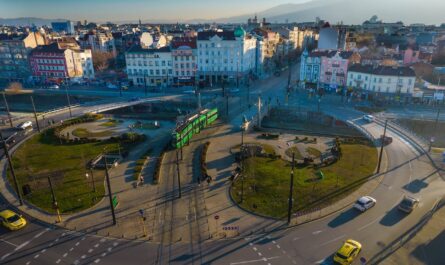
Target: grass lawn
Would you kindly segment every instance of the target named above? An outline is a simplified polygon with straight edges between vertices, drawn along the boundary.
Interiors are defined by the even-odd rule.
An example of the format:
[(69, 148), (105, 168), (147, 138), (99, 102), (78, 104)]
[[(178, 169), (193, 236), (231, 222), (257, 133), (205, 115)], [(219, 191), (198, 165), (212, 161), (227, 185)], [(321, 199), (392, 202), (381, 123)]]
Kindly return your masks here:
[(87, 129), (83, 128), (77, 128), (72, 131), (72, 135), (79, 138), (88, 138), (103, 137), (107, 137), (112, 135), (112, 131), (109, 130), (97, 132), (92, 132)]
[[(94, 175), (97, 191), (94, 195), (91, 180), (91, 175), (88, 180), (85, 174), (87, 173), (85, 165), (88, 161), (101, 153), (106, 146), (108, 152), (117, 152), (118, 148), (117, 144), (111, 143), (92, 143), (60, 145), (58, 139), (54, 137), (51, 129), (44, 133), (35, 135), (19, 147), (17, 151), (13, 154), (13, 163), (20, 187), (25, 184), (29, 184), (33, 192), (25, 197), (29, 202), (49, 212), (53, 212), (51, 195), (47, 179), (48, 175), (51, 177), (60, 209), (62, 213), (76, 212), (90, 207), (96, 203), (104, 194), (104, 184), (103, 186), (104, 175), (104, 171), (93, 171)], [(95, 196), (99, 199), (93, 200)]]
[[(342, 144), (343, 157), (335, 164), (320, 169), (324, 174), (325, 178), (320, 181), (310, 181), (317, 179), (317, 170), (310, 167), (297, 168), (294, 172), (295, 176), (294, 197), (295, 201), (293, 211), (299, 211), (324, 206), (332, 201), (321, 201), (317, 203), (320, 199), (337, 190), (374, 173), (377, 162), (377, 152), (376, 148), (365, 145), (358, 145)], [(274, 159), (256, 157), (245, 160), (244, 165), (245, 178), (244, 179), (244, 200), (240, 207), (265, 215), (275, 217), (284, 217), (287, 213), (287, 202), (288, 198), (291, 166), (289, 162), (279, 159)], [(235, 201), (240, 202), (241, 178), (238, 178), (231, 190), (231, 194)], [(334, 199), (347, 195), (351, 191), (338, 194)], [(336, 188), (337, 177), (338, 175), (338, 185)]]
[(320, 151), (317, 149), (312, 147), (308, 147), (306, 150), (308, 154), (309, 154), (315, 157), (316, 158), (320, 157), (321, 155), (321, 151)]
[(285, 153), (288, 157), (292, 158), (292, 153), (296, 154), (295, 155), (295, 159), (299, 160), (303, 159), (303, 157), (300, 152), (298, 148), (295, 146), (293, 146), (289, 148), (285, 151)]

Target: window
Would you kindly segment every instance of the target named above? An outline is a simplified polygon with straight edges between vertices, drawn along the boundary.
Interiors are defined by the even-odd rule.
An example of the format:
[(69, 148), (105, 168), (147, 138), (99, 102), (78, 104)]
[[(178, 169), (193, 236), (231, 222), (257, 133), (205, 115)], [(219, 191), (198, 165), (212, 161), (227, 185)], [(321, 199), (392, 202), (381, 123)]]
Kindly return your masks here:
[(162, 75), (165, 75), (166, 73), (165, 69), (162, 69)]
[(160, 72), (157, 68), (156, 73), (157, 76), (158, 74), (159, 76)]
[(150, 75), (154, 76), (152, 75), (154, 75), (154, 70), (152, 69), (150, 69)]
[(162, 66), (165, 66), (166, 64), (164, 60), (162, 62)]

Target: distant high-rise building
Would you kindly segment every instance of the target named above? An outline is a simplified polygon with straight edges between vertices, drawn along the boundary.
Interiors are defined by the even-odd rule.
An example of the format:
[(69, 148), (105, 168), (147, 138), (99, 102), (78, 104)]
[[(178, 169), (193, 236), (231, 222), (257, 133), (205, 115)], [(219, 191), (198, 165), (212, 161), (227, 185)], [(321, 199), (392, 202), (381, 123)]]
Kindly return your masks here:
[(51, 24), (53, 31), (59, 32), (63, 32), (67, 34), (74, 34), (74, 23), (71, 21), (67, 21), (63, 22), (52, 22)]

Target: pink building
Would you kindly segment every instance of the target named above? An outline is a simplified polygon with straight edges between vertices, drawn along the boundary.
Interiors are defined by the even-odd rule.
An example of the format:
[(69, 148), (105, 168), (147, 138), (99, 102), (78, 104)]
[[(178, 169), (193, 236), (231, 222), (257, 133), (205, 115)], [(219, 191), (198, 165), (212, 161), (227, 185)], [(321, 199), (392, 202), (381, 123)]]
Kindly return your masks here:
[(408, 65), (419, 62), (419, 51), (417, 50), (415, 50), (410, 47), (409, 47), (404, 51), (403, 52), (403, 63), (404, 65)]
[(338, 88), (346, 87), (347, 77), (347, 73), (349, 65), (356, 63), (360, 63), (360, 54), (349, 51), (341, 51), (331, 50), (325, 52), (321, 57), (321, 62), (320, 81), (320, 86), (328, 90), (334, 90)]

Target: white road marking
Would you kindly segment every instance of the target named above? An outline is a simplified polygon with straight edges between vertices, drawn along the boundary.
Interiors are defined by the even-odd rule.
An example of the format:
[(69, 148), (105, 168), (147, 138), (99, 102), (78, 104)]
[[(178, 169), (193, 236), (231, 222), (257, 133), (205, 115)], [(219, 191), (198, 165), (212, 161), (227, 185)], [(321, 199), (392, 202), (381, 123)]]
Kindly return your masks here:
[(31, 261), (29, 261), (25, 263), (27, 264), (25, 265), (29, 265), (31, 262)]
[(0, 240), (0, 241), (4, 242), (15, 247), (17, 247), (17, 245), (8, 241), (1, 239)]
[(113, 247), (116, 247), (119, 243), (118, 242), (114, 242), (113, 245)]
[(42, 251), (41, 249), (41, 253), (43, 253), (47, 251), (47, 249), (43, 249)]
[(47, 228), (45, 230), (41, 232), (34, 236), (35, 239), (39, 237), (51, 229)]
[(301, 237), (297, 237), (293, 238), (293, 241), (299, 240), (300, 238)]
[(281, 248), (280, 245), (276, 245), (276, 246), (279, 250)]
[(18, 250), (19, 250), (27, 245), (32, 241), (29, 240), (25, 242), (15, 248), (14, 252)]
[(280, 256), (275, 256), (273, 257), (260, 259), (254, 260), (249, 260), (245, 261), (235, 262), (230, 263), (230, 265), (236, 265), (241, 264), (254, 263), (267, 260), (266, 261), (280, 258)]
[(61, 259), (58, 259), (56, 262), (56, 264), (60, 263), (61, 261)]
[(275, 244), (276, 244), (276, 241), (273, 240), (272, 243)]
[(257, 255), (262, 256), (262, 253), (260, 252), (257, 253), (259, 254)]
[(322, 233), (322, 230), (320, 230), (312, 232), (313, 235), (316, 235)]
[(331, 243), (337, 241), (346, 236), (345, 234), (340, 236), (339, 236), (331, 240), (327, 241), (320, 245), (321, 246), (323, 246)]
[(82, 255), (81, 258), (81, 259), (85, 259), (86, 257), (86, 255)]
[(110, 247), (106, 250), (109, 252), (113, 251), (112, 250), (112, 247)]
[(320, 260), (314, 263), (317, 264), (322, 264), (325, 260), (326, 259), (321, 259), (323, 260)]
[(41, 255), (38, 254), (37, 253), (34, 257), (34, 259), (36, 259)]
[(357, 231), (360, 231), (368, 227), (373, 224), (377, 221), (381, 219), (383, 216), (381, 216), (377, 218), (371, 222), (357, 229)]
[(93, 249), (89, 249), (88, 252), (89, 253), (93, 252)]
[(108, 254), (105, 252), (101, 254), (101, 257), (104, 257)]
[(98, 263), (100, 262), (100, 259), (97, 259), (93, 262)]
[(73, 263), (75, 265), (77, 265), (81, 262), (79, 260), (75, 260)]
[(67, 253), (65, 253), (61, 256), (64, 258), (69, 254)]
[(69, 252), (70, 250), (70, 252), (74, 250), (73, 246), (72, 248), (70, 248)]
[(81, 238), (81, 241), (85, 240), (87, 238), (85, 236)]
[(81, 242), (77, 242), (76, 241), (75, 246), (78, 246), (80, 243)]
[(100, 244), (95, 244), (94, 246), (95, 248), (99, 247)]
[(102, 243), (106, 242), (106, 240), (107, 239), (103, 238), (99, 241)]
[(256, 253), (257, 249), (256, 246), (255, 248), (254, 246), (253, 249)]

